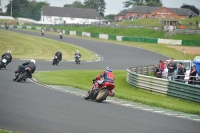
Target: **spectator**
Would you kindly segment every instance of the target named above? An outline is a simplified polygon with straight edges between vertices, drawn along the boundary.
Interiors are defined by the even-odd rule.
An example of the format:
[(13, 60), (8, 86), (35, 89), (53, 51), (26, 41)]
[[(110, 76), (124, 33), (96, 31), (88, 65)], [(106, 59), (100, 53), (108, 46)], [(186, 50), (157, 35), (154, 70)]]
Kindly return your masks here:
[(183, 80), (185, 77), (186, 73), (186, 69), (182, 63), (182, 66), (184, 74)]
[(170, 62), (167, 67), (168, 69), (168, 78), (171, 78), (168, 80), (173, 80), (174, 78), (174, 72), (177, 68), (175, 63), (174, 62), (174, 58), (172, 58), (171, 57)]
[(163, 65), (167, 65), (166, 64), (164, 59), (162, 60), (161, 61), (160, 68), (162, 73), (163, 72), (165, 68), (164, 69), (165, 66)]
[(159, 68), (156, 64), (154, 67), (154, 74), (157, 78), (161, 78), (161, 76)]
[(196, 85), (196, 73), (197, 75), (196, 67), (193, 66), (192, 68), (192, 72), (191, 70), (189, 77), (190, 75), (188, 82), (188, 84), (191, 84)]
[(198, 28), (199, 23), (197, 19), (196, 21), (196, 25)]
[(164, 65), (164, 69), (162, 73), (162, 78), (167, 79), (168, 73), (167, 65), (165, 63)]
[(177, 76), (177, 81), (179, 82), (183, 82), (184, 76), (185, 76), (184, 73), (183, 66), (181, 65), (184, 65), (180, 62), (178, 65)]
[(189, 25), (192, 26), (192, 21), (191, 22), (190, 20)]

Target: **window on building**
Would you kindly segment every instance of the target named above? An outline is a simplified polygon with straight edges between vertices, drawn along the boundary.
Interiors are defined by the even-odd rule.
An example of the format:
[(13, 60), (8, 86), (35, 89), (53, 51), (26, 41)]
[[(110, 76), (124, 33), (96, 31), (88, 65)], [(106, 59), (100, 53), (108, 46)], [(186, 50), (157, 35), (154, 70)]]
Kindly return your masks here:
[(75, 20), (75, 18), (70, 18), (70, 20)]
[(166, 13), (166, 10), (161, 11), (164, 13)]

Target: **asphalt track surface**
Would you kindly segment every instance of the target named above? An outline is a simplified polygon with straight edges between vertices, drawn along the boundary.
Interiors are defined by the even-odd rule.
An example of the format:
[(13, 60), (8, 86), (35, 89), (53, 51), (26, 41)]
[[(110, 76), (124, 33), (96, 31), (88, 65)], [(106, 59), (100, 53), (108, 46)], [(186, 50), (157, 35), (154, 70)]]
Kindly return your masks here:
[[(17, 67), (20, 64), (25, 61), (15, 60), (10, 64), (9, 64), (5, 70), (0, 70), (0, 128), (15, 131), (30, 133), (170, 133), (199, 133), (200, 129), (200, 125), (198, 122), (167, 116), (156, 114), (135, 109), (132, 109), (104, 102), (105, 103), (98, 103), (91, 101), (86, 101), (81, 97), (63, 93), (40, 86), (37, 85), (29, 81), (18, 83), (11, 81), (14, 75), (14, 71)], [(89, 63), (85, 62), (80, 65), (77, 65), (72, 62), (63, 62), (58, 66), (52, 66), (51, 62), (37, 61), (37, 70), (42, 71), (46, 70), (65, 69), (100, 69), (109, 62), (111, 66), (113, 66), (117, 69), (123, 69), (134, 65), (125, 60), (132, 60), (136, 63), (136, 67), (140, 63), (150, 63), (149, 58), (153, 56), (156, 61), (165, 57), (149, 52), (148, 58), (144, 57), (146, 52), (139, 49), (123, 46), (111, 44), (105, 44), (103, 43), (78, 39), (64, 37), (63, 41), (69, 42), (77, 45), (81, 45), (99, 54), (102, 53), (102, 45), (113, 48), (113, 53), (109, 52), (109, 49), (104, 49), (103, 53), (104, 57), (104, 60), (99, 62)], [(125, 50), (135, 51), (139, 57), (135, 58)], [(19, 31), (27, 34), (36, 35), (39, 33), (24, 31)], [(44, 35), (50, 38), (58, 40), (58, 37), (53, 35)], [(89, 47), (89, 43), (96, 46)], [(121, 56), (119, 56), (116, 52), (120, 52)], [(123, 51), (121, 47), (125, 47)], [(116, 55), (118, 59), (115, 59)], [(120, 60), (124, 60), (124, 63)], [(139, 54), (140, 52), (144, 54)], [(116, 61), (116, 63), (112, 62)]]

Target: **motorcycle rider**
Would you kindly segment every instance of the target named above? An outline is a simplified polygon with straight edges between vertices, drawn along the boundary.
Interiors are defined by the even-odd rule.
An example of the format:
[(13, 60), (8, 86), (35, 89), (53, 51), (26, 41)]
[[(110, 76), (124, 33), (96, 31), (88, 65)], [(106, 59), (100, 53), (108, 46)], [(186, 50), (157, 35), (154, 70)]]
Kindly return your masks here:
[(7, 64), (5, 64), (4, 67), (5, 68), (7, 67), (5, 66), (9, 64), (8, 63), (9, 63), (12, 61), (12, 57), (10, 49), (9, 51), (8, 49), (7, 53), (6, 53), (2, 55), (2, 59), (5, 58), (7, 60)]
[[(98, 89), (99, 88), (99, 84), (96, 82), (94, 81), (101, 80), (99, 79), (103, 78), (103, 80), (102, 84), (107, 82), (110, 83), (114, 83), (115, 77), (113, 73), (112, 72), (112, 68), (110, 67), (106, 67), (105, 71), (104, 71), (98, 76), (94, 79), (93, 80), (95, 83), (95, 89)], [(109, 92), (109, 96), (114, 96), (115, 95), (114, 88), (113, 90)]]
[(79, 58), (81, 58), (81, 52), (80, 54), (79, 50), (76, 50), (75, 54), (75, 58), (78, 54)]
[(42, 27), (41, 32), (43, 36), (44, 34), (44, 29)]
[(81, 56), (81, 52), (80, 54), (79, 50), (76, 50), (75, 55), (74, 53), (75, 57), (76, 60), (76, 56), (78, 56), (80, 61)]
[(60, 62), (62, 59), (62, 53), (63, 52), (60, 51), (56, 52), (55, 57), (56, 55), (59, 60)]
[(61, 30), (59, 34), (60, 38), (62, 37), (62, 33)]
[[(36, 65), (35, 64), (36, 62), (33, 58), (31, 61), (23, 63), (22, 65), (17, 68), (19, 69), (14, 72), (17, 73), (18, 73), (25, 69), (27, 67), (29, 67), (31, 70), (31, 72), (28, 78), (32, 78), (32, 74), (34, 73), (36, 69)], [(17, 76), (12, 80), (14, 81), (19, 77)], [(26, 81), (26, 79), (23, 80)]]

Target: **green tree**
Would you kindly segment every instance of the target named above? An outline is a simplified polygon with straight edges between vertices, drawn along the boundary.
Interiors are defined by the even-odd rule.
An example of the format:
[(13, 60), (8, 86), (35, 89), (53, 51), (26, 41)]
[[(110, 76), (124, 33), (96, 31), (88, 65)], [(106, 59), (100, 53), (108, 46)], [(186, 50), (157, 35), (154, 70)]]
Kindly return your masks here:
[(199, 15), (199, 11), (194, 5), (190, 5), (184, 4), (179, 8), (184, 8), (189, 9)]
[[(46, 1), (42, 2), (38, 2), (35, 0), (13, 0), (12, 3), (12, 16), (15, 17), (21, 17), (33, 19), (38, 20), (40, 20), (41, 16), (41, 11), (42, 5), (44, 5), (49, 6), (50, 4)], [(11, 10), (11, 3), (10, 3), (5, 7), (7, 7), (6, 14), (6, 15), (10, 16)]]
[(106, 7), (106, 4), (104, 0), (85, 0), (84, 3), (86, 8), (95, 9), (103, 18), (104, 16), (105, 11)]
[(128, 0), (122, 3), (125, 5), (123, 6), (127, 8), (131, 6), (156, 6), (161, 7), (162, 5), (162, 1), (160, 0)]
[(113, 21), (115, 20), (115, 14), (108, 14), (110, 15), (106, 15), (105, 18), (106, 19)]
[(85, 5), (80, 1), (77, 0), (75, 1), (71, 4), (65, 4), (64, 7), (68, 7), (81, 8), (85, 8)]

